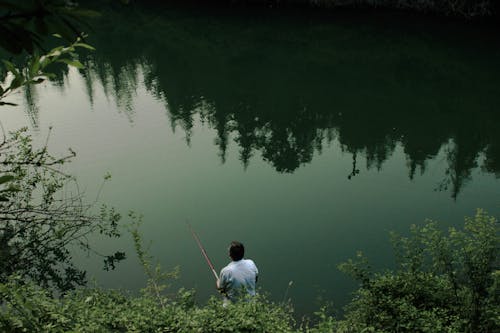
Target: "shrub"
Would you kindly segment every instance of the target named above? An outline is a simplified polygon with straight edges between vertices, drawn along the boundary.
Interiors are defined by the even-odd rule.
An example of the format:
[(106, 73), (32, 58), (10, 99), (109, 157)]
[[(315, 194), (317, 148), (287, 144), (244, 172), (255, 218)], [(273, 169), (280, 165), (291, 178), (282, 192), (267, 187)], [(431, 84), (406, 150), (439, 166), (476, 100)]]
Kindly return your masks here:
[[(0, 203), (0, 282), (5, 280), (9, 275), (14, 274), (30, 279), (45, 287), (54, 287), (63, 291), (85, 283), (85, 272), (74, 265), (68, 246), (79, 246), (88, 251), (92, 250), (86, 236), (92, 233), (99, 233), (107, 237), (119, 237), (118, 224), (121, 215), (103, 205), (97, 213), (92, 204), (85, 204), (74, 178), (64, 173), (61, 167), (75, 155), (71, 150), (69, 155), (58, 158), (51, 155), (46, 146), (39, 148), (34, 147), (30, 136), (26, 134), (26, 128), (13, 133), (0, 142), (0, 175), (7, 175), (12, 178), (8, 183), (8, 191), (3, 191)], [(108, 268), (112, 268), (115, 262), (124, 258), (123, 252), (117, 252), (104, 258)]]
[(357, 261), (350, 261), (340, 265), (340, 269), (352, 275), (363, 283), (351, 304), (347, 307), (346, 322), (347, 331), (354, 332), (369, 330), (384, 332), (493, 332), (500, 324), (498, 253), (499, 244), (498, 221), (479, 209), (474, 218), (466, 218), (463, 231), (450, 228), (447, 235), (440, 231), (435, 222), (430, 222), (420, 227), (412, 226), (410, 238), (393, 235), (398, 265), (398, 270), (375, 274), (371, 273), (364, 258), (360, 255)]
[(174, 297), (164, 300), (164, 306), (160, 305), (154, 296), (147, 294), (133, 296), (128, 293), (114, 290), (86, 289), (72, 292), (60, 299), (53, 298), (48, 292), (30, 283), (25, 283), (18, 278), (11, 278), (6, 284), (0, 284), (0, 296), (4, 301), (4, 306), (0, 311), (0, 331), (5, 332), (65, 332), (69, 331), (80, 332), (202, 332), (206, 333), (245, 332), (294, 332), (293, 320), (290, 312), (284, 307), (271, 303), (264, 297), (259, 296), (249, 301), (244, 301), (224, 307), (221, 301), (215, 298), (210, 299), (206, 306), (198, 307), (192, 301), (193, 292), (182, 290)]

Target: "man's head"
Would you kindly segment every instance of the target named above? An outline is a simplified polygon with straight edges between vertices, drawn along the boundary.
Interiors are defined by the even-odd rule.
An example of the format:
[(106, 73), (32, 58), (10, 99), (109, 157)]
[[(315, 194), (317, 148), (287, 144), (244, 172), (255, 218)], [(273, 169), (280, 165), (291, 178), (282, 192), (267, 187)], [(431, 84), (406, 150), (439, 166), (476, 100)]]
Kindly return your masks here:
[(229, 255), (233, 261), (237, 261), (241, 260), (244, 256), (244, 245), (241, 243), (236, 241), (232, 241), (229, 248)]

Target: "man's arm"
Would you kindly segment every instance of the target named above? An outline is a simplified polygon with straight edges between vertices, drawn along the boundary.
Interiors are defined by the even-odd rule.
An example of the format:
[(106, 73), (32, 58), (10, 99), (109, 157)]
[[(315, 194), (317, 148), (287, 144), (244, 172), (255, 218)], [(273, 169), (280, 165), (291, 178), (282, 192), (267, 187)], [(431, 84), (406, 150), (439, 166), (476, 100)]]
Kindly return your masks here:
[(222, 270), (219, 277), (216, 282), (216, 287), (219, 292), (223, 294), (227, 293), (226, 292), (227, 282), (227, 278), (223, 272)]

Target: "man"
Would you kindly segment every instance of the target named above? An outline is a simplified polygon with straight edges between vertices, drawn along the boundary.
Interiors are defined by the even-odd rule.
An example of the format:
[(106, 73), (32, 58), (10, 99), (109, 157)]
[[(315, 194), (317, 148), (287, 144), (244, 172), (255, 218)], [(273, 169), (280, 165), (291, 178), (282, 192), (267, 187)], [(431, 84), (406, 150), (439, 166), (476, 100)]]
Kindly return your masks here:
[(225, 295), (224, 305), (226, 305), (230, 302), (234, 302), (243, 297), (248, 295), (253, 296), (256, 294), (255, 288), (258, 277), (258, 269), (252, 260), (248, 259), (243, 259), (244, 255), (244, 247), (242, 243), (235, 241), (230, 243), (229, 251), (229, 255), (232, 261), (225, 267), (221, 270), (219, 279), (217, 281), (217, 287), (220, 292)]

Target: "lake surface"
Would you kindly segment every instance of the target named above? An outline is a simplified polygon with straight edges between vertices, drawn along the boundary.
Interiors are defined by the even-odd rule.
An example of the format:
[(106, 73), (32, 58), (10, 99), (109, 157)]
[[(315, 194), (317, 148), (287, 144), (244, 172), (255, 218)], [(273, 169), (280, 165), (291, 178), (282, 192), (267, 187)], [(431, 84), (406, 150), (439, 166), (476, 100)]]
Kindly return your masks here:
[[(1, 122), (7, 129), (29, 126), (37, 141), (44, 143), (49, 126), (53, 127), (49, 145), (54, 153), (63, 153), (69, 146), (79, 154), (67, 171), (74, 173), (91, 199), (96, 195), (104, 174), (110, 171), (113, 180), (105, 186), (100, 198), (125, 214), (131, 209), (144, 215), (143, 237), (151, 243), (150, 252), (166, 268), (181, 266), (181, 278), (173, 285), (197, 288), (200, 302), (215, 293), (213, 278), (185, 224), (187, 220), (194, 226), (218, 270), (228, 262), (227, 247), (231, 239), (242, 241), (261, 272), (259, 286), (275, 300), (282, 301), (289, 282), (294, 281), (288, 293), (299, 314), (314, 312), (322, 298), (331, 300), (338, 309), (345, 305), (357, 284), (337, 270), (336, 265), (363, 250), (376, 268), (389, 268), (394, 265), (388, 233), (392, 230), (405, 233), (411, 225), (429, 219), (440, 221), (443, 228), (462, 225), (464, 216), (473, 215), (478, 206), (500, 217), (500, 45), (497, 31), (469, 23), (441, 23), (428, 19), (388, 13), (334, 13), (258, 10), (190, 8), (142, 7), (132, 5), (116, 12), (109, 10), (95, 23), (89, 41), (98, 51), (83, 58), (87, 69), (62, 71), (55, 82), (37, 87), (13, 97), (24, 106), (2, 108)], [(103, 272), (101, 261), (78, 254), (76, 259), (101, 286), (138, 289), (144, 285), (144, 276), (134, 255), (130, 237), (126, 235), (119, 240), (95, 242), (100, 250), (125, 249), (129, 258), (113, 272)]]

